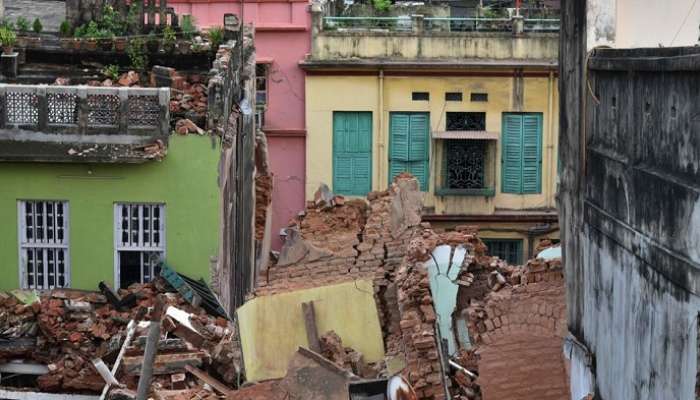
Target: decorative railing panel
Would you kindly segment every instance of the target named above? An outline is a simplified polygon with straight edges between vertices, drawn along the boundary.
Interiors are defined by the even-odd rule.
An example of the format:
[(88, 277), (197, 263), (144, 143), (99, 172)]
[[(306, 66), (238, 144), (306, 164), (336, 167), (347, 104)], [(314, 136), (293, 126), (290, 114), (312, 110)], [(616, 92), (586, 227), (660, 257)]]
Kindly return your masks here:
[(49, 133), (109, 134), (169, 135), (169, 110), (170, 88), (118, 88), (75, 86), (18, 85), (0, 84), (0, 129), (17, 129), (27, 131), (39, 131)]

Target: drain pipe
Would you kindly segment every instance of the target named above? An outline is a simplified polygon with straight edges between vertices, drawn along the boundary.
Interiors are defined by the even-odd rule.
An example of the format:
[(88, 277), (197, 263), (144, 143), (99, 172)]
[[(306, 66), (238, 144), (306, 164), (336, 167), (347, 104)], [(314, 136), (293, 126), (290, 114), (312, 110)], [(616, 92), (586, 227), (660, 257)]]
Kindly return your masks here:
[(384, 104), (384, 71), (380, 67), (378, 77), (378, 117), (377, 136), (378, 140), (377, 165), (377, 171), (378, 182), (373, 183), (377, 189), (382, 187), (383, 183), (389, 179), (384, 176), (383, 162), (385, 157), (384, 122), (384, 116), (383, 112)]

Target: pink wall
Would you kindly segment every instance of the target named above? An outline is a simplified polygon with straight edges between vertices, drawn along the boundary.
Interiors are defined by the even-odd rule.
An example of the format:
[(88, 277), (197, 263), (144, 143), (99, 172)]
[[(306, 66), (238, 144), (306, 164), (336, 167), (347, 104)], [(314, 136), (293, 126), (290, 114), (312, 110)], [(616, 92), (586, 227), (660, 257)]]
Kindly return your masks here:
[[(278, 250), (281, 246), (278, 233), (280, 229), (287, 226), (288, 221), (304, 208), (305, 146), (305, 97), (304, 74), (297, 64), (310, 52), (311, 28), (311, 19), (308, 0), (260, 0), (244, 2), (243, 21), (255, 25), (256, 62), (268, 64), (268, 105), (263, 130), (268, 136), (272, 171), (274, 175), (273, 208), (273, 248)], [(169, 5), (173, 6), (178, 14), (192, 14), (200, 27), (223, 25), (223, 15), (228, 12), (241, 16), (241, 2), (221, 0), (168, 0)]]

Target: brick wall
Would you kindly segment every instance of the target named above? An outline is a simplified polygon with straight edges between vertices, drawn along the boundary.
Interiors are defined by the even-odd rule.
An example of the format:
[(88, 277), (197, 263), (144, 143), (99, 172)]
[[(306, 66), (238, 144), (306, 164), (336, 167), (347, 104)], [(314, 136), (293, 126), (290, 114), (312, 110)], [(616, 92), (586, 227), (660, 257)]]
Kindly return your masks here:
[(541, 260), (532, 260), (521, 270), (513, 270), (508, 279), (517, 276), (521, 283), (491, 292), (480, 300), (473, 300), (468, 309), (470, 336), (480, 358), (478, 363), (479, 375), (478, 381), (484, 400), (497, 400), (507, 398), (548, 400), (569, 398), (567, 374), (562, 351), (563, 339), (566, 334), (566, 314), (565, 291), (561, 264), (560, 260), (545, 262)]

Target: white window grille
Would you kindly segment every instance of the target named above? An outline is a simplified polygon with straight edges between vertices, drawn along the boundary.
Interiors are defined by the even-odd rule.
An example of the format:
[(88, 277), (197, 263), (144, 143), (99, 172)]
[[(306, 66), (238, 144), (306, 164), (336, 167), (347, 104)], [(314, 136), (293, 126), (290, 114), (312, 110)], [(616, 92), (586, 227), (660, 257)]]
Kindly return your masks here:
[(43, 290), (70, 286), (69, 238), (68, 221), (68, 203), (61, 201), (18, 201), (19, 248), (20, 270), (20, 284), (21, 288)]
[(165, 204), (144, 204), (120, 203), (115, 205), (115, 286), (124, 288), (133, 283), (147, 283), (159, 274), (159, 267), (165, 256)]

